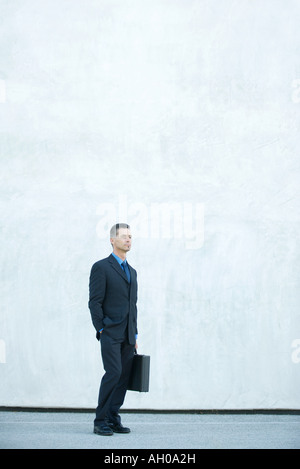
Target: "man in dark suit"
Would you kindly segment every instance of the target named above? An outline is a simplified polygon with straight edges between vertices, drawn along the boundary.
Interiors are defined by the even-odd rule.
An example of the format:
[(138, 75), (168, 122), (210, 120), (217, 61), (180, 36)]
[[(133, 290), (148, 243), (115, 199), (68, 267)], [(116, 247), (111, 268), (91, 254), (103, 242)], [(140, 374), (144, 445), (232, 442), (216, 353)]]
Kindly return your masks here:
[(127, 263), (126, 256), (131, 247), (131, 233), (129, 225), (120, 223), (113, 226), (110, 233), (110, 241), (114, 250), (110, 256), (97, 262), (92, 266), (89, 285), (89, 307), (93, 324), (96, 330), (96, 338), (100, 339), (102, 359), (105, 373), (101, 381), (94, 425), (94, 432), (101, 435), (111, 435), (115, 432), (120, 433), (129, 433), (130, 429), (122, 426), (119, 411), (124, 402), (134, 354), (134, 350), (137, 346), (137, 272)]

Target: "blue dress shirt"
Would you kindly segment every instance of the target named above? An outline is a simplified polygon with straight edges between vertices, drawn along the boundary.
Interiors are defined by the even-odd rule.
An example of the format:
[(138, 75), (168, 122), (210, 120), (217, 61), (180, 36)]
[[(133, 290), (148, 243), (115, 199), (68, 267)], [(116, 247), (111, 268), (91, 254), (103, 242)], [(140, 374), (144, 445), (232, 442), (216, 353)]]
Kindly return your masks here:
[(125, 259), (124, 261), (116, 255), (113, 252), (112, 254), (116, 260), (117, 260), (121, 267), (125, 272), (128, 278), (128, 279), (130, 283), (130, 272), (128, 266), (127, 267), (127, 273), (125, 270), (122, 264), (125, 262), (127, 265), (127, 260)]

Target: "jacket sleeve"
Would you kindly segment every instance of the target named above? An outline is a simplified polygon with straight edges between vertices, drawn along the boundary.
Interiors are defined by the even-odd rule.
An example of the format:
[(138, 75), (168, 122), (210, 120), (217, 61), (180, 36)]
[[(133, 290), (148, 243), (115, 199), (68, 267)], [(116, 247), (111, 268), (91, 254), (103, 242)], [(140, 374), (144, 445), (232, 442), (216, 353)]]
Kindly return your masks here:
[(102, 305), (104, 300), (106, 287), (106, 279), (105, 272), (103, 268), (100, 263), (95, 263), (92, 267), (90, 275), (89, 284), (89, 300), (88, 304), (90, 311), (93, 324), (97, 332), (96, 336), (99, 340), (99, 332), (103, 327), (103, 310)]

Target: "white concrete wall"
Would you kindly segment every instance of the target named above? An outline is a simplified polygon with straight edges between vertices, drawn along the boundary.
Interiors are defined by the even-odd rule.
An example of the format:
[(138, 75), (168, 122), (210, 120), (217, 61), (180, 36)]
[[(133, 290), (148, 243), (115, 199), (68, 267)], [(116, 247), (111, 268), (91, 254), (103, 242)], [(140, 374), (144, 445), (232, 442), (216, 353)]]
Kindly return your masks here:
[(1, 42), (0, 86), (1, 222), (0, 406), (95, 407), (103, 368), (88, 308), (88, 279), (92, 263), (110, 253), (109, 241), (105, 234), (116, 220), (130, 222), (135, 242), (128, 259), (139, 272), (139, 353), (151, 354), (151, 388), (148, 394), (129, 393), (125, 408), (156, 409), (199, 409), (300, 408), (299, 230), (299, 122), (300, 100), (299, 29), (300, 3), (296, 0), (0, 0)]

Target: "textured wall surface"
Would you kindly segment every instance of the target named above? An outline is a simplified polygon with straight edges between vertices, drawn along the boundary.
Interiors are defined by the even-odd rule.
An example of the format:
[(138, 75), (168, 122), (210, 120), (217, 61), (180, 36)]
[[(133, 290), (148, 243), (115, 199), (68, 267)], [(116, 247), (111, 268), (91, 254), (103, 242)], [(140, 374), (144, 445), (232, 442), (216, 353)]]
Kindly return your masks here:
[(150, 393), (129, 393), (124, 408), (157, 409), (199, 409), (300, 408), (299, 201), (299, 137), (300, 87), (299, 36), (300, 2), (296, 0), (0, 0), (0, 95), (1, 221), (0, 406), (95, 407), (103, 368), (88, 308), (88, 281), (91, 265), (111, 252), (107, 233), (114, 221), (130, 222), (134, 241), (128, 260), (139, 272), (139, 352), (151, 355)]

